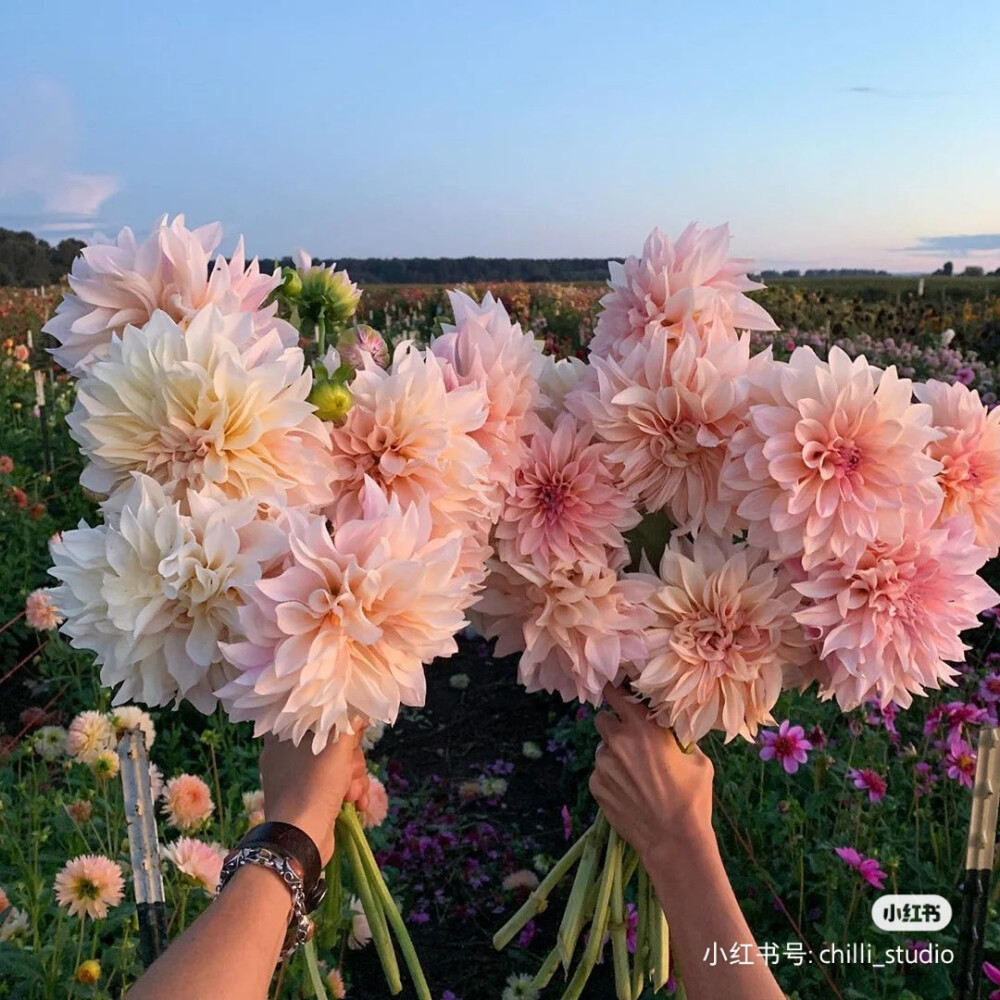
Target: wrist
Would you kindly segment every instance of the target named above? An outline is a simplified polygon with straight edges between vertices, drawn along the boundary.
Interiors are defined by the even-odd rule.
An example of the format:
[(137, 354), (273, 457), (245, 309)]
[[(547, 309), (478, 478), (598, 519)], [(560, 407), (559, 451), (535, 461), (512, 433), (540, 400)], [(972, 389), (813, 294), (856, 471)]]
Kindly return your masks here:
[(326, 867), (333, 854), (333, 837), (334, 821), (325, 815), (308, 809), (299, 810), (279, 807), (272, 810), (265, 807), (265, 821), (286, 823), (299, 829), (310, 837), (319, 852), (322, 867)]
[(710, 819), (701, 819), (690, 815), (672, 821), (653, 842), (638, 852), (644, 866), (651, 875), (654, 870), (669, 872), (680, 864), (685, 863), (684, 859), (720, 857), (717, 839)]

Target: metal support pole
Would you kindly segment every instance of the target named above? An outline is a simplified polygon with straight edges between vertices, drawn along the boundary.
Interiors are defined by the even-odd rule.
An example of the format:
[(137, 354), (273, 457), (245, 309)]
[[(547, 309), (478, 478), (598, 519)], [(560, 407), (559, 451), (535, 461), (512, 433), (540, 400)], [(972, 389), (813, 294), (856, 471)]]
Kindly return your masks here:
[(1000, 792), (1000, 728), (982, 728), (979, 733), (977, 749), (977, 762), (967, 847), (965, 879), (962, 888), (961, 911), (958, 939), (958, 966), (955, 984), (955, 1000), (978, 1000), (982, 975), (983, 939), (989, 901), (990, 879), (993, 866)]
[(156, 821), (150, 786), (149, 765), (143, 735), (139, 729), (129, 729), (123, 736), (118, 746), (135, 895), (139, 923), (140, 957), (146, 968), (166, 949), (168, 943), (167, 922), (159, 855)]

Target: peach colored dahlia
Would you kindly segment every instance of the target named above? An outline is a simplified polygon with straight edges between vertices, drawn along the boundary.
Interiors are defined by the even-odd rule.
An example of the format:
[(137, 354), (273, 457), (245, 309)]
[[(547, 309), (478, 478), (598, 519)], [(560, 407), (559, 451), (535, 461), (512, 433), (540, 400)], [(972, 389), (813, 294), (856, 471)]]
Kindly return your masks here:
[(492, 559), (486, 589), (472, 612), (476, 629), (486, 638), (497, 637), (496, 656), (520, 652), (519, 679), (529, 692), (541, 690), (559, 693), (567, 702), (575, 698), (599, 706), (606, 685), (615, 681), (623, 665), (643, 663), (646, 653), (644, 630), (654, 617), (645, 605), (655, 585), (655, 575), (618, 572), (628, 560), (626, 552), (613, 553), (611, 563), (581, 563), (543, 571), (527, 561), (512, 565)]
[(79, 713), (72, 721), (67, 731), (66, 754), (80, 763), (91, 764), (101, 752), (114, 746), (115, 742), (114, 728), (104, 713), (90, 710)]
[(609, 445), (604, 459), (615, 464), (623, 488), (635, 497), (643, 509), (650, 512), (666, 509), (681, 529), (696, 532), (706, 526), (718, 533), (741, 530), (732, 497), (721, 492), (719, 483), (729, 440), (742, 426), (747, 415), (748, 372), (771, 363), (768, 354), (757, 355), (751, 363), (748, 337), (704, 348), (696, 337), (685, 335), (671, 354), (666, 335), (659, 333), (633, 348), (624, 362), (599, 358), (592, 359), (598, 384), (571, 392), (565, 401), (571, 412), (592, 425), (598, 437)]
[(382, 782), (374, 776), (369, 776), (368, 807), (362, 815), (363, 826), (367, 829), (378, 827), (384, 822), (388, 815), (389, 807), (387, 790)]
[(470, 502), (481, 503), (487, 487), (485, 476), (490, 457), (471, 435), (482, 426), (487, 416), (485, 396), (479, 386), (471, 385), (448, 391), (441, 362), (429, 352), (422, 352), (409, 341), (396, 346), (389, 371), (384, 371), (369, 360), (365, 370), (358, 372), (351, 385), (353, 404), (343, 425), (332, 429), (334, 505), (329, 512), (336, 526), (361, 517), (365, 484), (369, 477), (404, 508), (411, 503), (428, 502), (433, 512), (468, 522)]
[(253, 321), (259, 332), (275, 329), (286, 346), (294, 346), (298, 335), (292, 325), (273, 319), (273, 309), (258, 312), (272, 290), (281, 282), (280, 270), (273, 275), (261, 274), (256, 259), (246, 266), (242, 237), (229, 261), (220, 255), (209, 273), (211, 256), (221, 240), (221, 226), (217, 223), (188, 231), (182, 214), (169, 223), (165, 215), (144, 242), (138, 244), (130, 228), (123, 229), (112, 244), (95, 243), (85, 248), (73, 264), (69, 279), (71, 289), (43, 329), (61, 343), (52, 353), (59, 364), (78, 375), (95, 360), (106, 356), (112, 336), (130, 325), (143, 326), (159, 308), (183, 326), (205, 305), (214, 304), (227, 314), (239, 312), (255, 313)]
[(641, 517), (630, 497), (618, 486), (607, 458), (608, 445), (594, 439), (593, 431), (579, 427), (573, 416), (565, 412), (557, 418), (554, 431), (542, 425), (532, 437), (529, 451), (515, 474), (513, 491), (507, 496), (495, 534), (501, 559), (509, 563), (532, 559), (539, 566), (580, 561), (604, 562), (606, 545), (618, 550), (625, 544), (621, 533), (639, 523)]
[(906, 709), (913, 697), (952, 683), (959, 672), (945, 661), (962, 662), (967, 647), (959, 640), (961, 631), (979, 626), (978, 613), (1000, 602), (998, 595), (977, 574), (988, 554), (975, 544), (975, 529), (969, 517), (955, 517), (935, 528), (935, 510), (906, 511), (900, 539), (888, 540), (881, 534), (863, 550), (853, 567), (836, 560), (814, 566), (809, 579), (793, 586), (813, 603), (795, 615), (821, 647), (820, 696), (825, 699), (834, 697), (845, 712), (876, 696), (883, 707), (892, 702)]
[(53, 602), (51, 592), (45, 589), (37, 589), (29, 594), (25, 604), (25, 618), (28, 625), (34, 629), (47, 631), (57, 628), (64, 620), (57, 607)]
[(487, 413), (484, 423), (469, 432), (489, 457), (488, 481), (508, 488), (527, 448), (526, 439), (538, 422), (536, 412), (540, 399), (538, 380), (543, 367), (543, 357), (530, 332), (523, 332), (518, 322), (512, 324), (503, 304), (488, 292), (479, 304), (462, 292), (450, 291), (449, 296), (455, 316), (455, 326), (443, 325), (443, 334), (431, 343), (430, 352), (449, 363), (460, 386), (477, 385), (486, 395)]
[(204, 780), (197, 776), (185, 773), (172, 778), (166, 782), (161, 794), (169, 823), (181, 830), (189, 831), (198, 828), (210, 818), (215, 808), (208, 785)]
[(114, 523), (63, 532), (62, 540), (50, 547), (55, 566), (49, 572), (63, 582), (52, 594), (67, 619), (62, 628), (74, 648), (94, 650), (104, 686), (118, 688), (114, 703), (134, 701), (155, 706), (187, 698), (202, 712), (210, 712), (217, 702), (213, 690), (232, 674), (220, 651), (219, 640), (240, 636), (238, 608), (263, 572), (270, 571), (285, 550), (284, 531), (275, 523), (259, 518), (256, 500), (230, 501), (213, 491), (186, 495), (187, 515), (150, 477), (138, 476), (124, 498), (123, 508)]
[(766, 311), (743, 293), (764, 287), (747, 276), (749, 260), (727, 259), (730, 238), (727, 224), (704, 230), (692, 222), (674, 244), (657, 228), (646, 239), (641, 258), (629, 257), (623, 264), (609, 261), (611, 291), (604, 296), (590, 350), (593, 356), (623, 358), (637, 345), (663, 330), (670, 346), (684, 334), (697, 331), (708, 341), (732, 339), (734, 329), (774, 330), (778, 328)]
[(945, 436), (930, 443), (926, 453), (942, 465), (937, 480), (944, 493), (944, 502), (940, 517), (944, 520), (959, 514), (968, 514), (975, 524), (977, 544), (988, 552), (991, 559), (1000, 551), (1000, 407), (990, 411), (981, 401), (978, 393), (959, 383), (949, 384), (933, 380), (914, 387), (915, 394), (920, 401), (932, 406), (932, 424)]
[(59, 905), (66, 908), (70, 915), (97, 919), (106, 917), (109, 909), (120, 904), (124, 893), (124, 881), (121, 868), (116, 862), (104, 856), (82, 855), (69, 860), (56, 875), (54, 885), (56, 899)]
[(750, 520), (750, 543), (769, 549), (773, 559), (801, 556), (806, 571), (831, 557), (854, 563), (868, 543), (886, 532), (899, 533), (905, 509), (930, 505), (940, 508), (942, 493), (934, 478), (942, 466), (924, 453), (929, 444), (943, 435), (931, 426), (931, 407), (912, 403), (912, 382), (899, 378), (893, 366), (883, 372), (869, 364), (863, 356), (853, 361), (838, 347), (831, 348), (828, 362), (821, 361), (809, 347), (798, 347), (788, 363), (774, 362), (752, 373), (748, 425), (734, 435), (730, 446), (731, 459), (721, 476), (725, 490), (739, 498), (738, 514)]
[(214, 896), (217, 890), (223, 862), (227, 852), (217, 843), (209, 843), (195, 838), (181, 837), (172, 844), (161, 846), (161, 856), (172, 864), (178, 871), (192, 879), (210, 895)]
[(398, 498), (387, 499), (373, 480), (368, 479), (362, 497), (362, 518), (343, 522), (332, 537), (325, 518), (294, 511), (289, 516), (290, 565), (281, 574), (258, 582), (239, 617), (247, 640), (224, 646), (226, 656), (239, 672), (219, 693), (233, 721), (254, 720), (256, 735), (271, 732), (298, 742), (310, 732), (315, 753), (342, 733), (352, 733), (359, 717), (393, 724), (401, 703), (422, 706), (426, 691), (423, 663), (456, 652), (454, 635), (465, 623), (461, 608), (466, 600), (464, 579), (455, 575), (462, 540), (458, 533), (433, 541), (431, 513), (426, 500), (402, 509)]
[(252, 317), (244, 313), (227, 316), (212, 306), (193, 317), (186, 331), (160, 311), (141, 329), (129, 326), (110, 345), (108, 358), (92, 366), (79, 383), (75, 405), (66, 422), (89, 461), (81, 477), (81, 484), (99, 494), (109, 495), (129, 481), (133, 472), (148, 474), (176, 495), (212, 484), (234, 499), (252, 496), (291, 503), (325, 503), (331, 498), (327, 483), (333, 472), (328, 433), (307, 401), (312, 381), (300, 348), (284, 348), (273, 333), (252, 343)]
[(727, 742), (739, 734), (752, 741), (759, 726), (772, 723), (771, 711), (783, 687), (785, 667), (804, 664), (815, 654), (794, 616), (802, 602), (785, 570), (769, 562), (764, 551), (701, 533), (694, 542), (675, 536), (664, 552), (659, 569), (660, 584), (646, 603), (656, 618), (645, 634), (650, 654), (633, 682), (635, 691), (649, 699), (651, 709), (663, 725), (672, 726), (682, 742), (694, 742), (713, 729), (723, 731)]

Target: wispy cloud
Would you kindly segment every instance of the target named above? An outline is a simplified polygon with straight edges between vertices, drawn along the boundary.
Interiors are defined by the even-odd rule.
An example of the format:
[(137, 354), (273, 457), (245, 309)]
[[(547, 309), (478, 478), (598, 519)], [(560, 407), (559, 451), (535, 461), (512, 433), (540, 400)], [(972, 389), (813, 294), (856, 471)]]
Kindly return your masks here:
[(854, 85), (843, 88), (844, 92), (875, 97), (895, 99), (921, 99), (947, 96), (950, 91), (902, 91), (878, 86), (862, 85)]
[(49, 79), (37, 78), (0, 94), (0, 226), (8, 220), (20, 219), (22, 228), (50, 232), (78, 232), (95, 229), (100, 208), (120, 189), (120, 180), (112, 175), (81, 172), (77, 162), (81, 128), (73, 97), (66, 88)]
[(900, 249), (909, 252), (942, 254), (947, 253), (959, 255), (973, 254), (979, 252), (995, 252), (1000, 250), (1000, 233), (988, 233), (984, 234), (960, 234), (925, 237), (918, 237), (918, 244)]

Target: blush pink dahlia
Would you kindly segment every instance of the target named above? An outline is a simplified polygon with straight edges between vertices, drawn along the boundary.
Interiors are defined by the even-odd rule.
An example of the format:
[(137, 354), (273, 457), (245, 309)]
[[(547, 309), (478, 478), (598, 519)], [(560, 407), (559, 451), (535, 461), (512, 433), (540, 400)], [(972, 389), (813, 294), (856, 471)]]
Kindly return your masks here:
[(169, 823), (184, 831), (196, 829), (210, 819), (215, 807), (208, 786), (204, 780), (192, 774), (181, 774), (167, 781), (162, 792), (162, 799)]
[(115, 733), (112, 724), (104, 713), (90, 710), (79, 713), (72, 721), (67, 731), (66, 746), (66, 754), (80, 763), (89, 764), (94, 762), (102, 751), (112, 748), (115, 743)]
[(590, 349), (593, 356), (624, 358), (636, 345), (662, 332), (670, 341), (693, 329), (720, 331), (737, 329), (770, 330), (779, 329), (765, 310), (743, 293), (764, 287), (747, 276), (749, 260), (727, 259), (730, 239), (728, 225), (702, 230), (692, 222), (674, 244), (657, 228), (646, 239), (641, 258), (630, 257), (622, 264), (609, 261), (611, 291), (604, 296)]
[(852, 568), (837, 560), (817, 565), (807, 581), (794, 584), (796, 589), (813, 603), (795, 615), (821, 647), (820, 697), (834, 697), (845, 712), (876, 696), (883, 707), (893, 701), (901, 708), (909, 707), (913, 697), (952, 683), (959, 672), (944, 661), (961, 662), (967, 648), (958, 637), (963, 630), (978, 627), (977, 613), (997, 602), (998, 596), (976, 573), (986, 561), (986, 553), (975, 545), (973, 524), (966, 518), (953, 518), (940, 527), (932, 527), (935, 511), (930, 507), (921, 512), (906, 512), (902, 520), (902, 540), (869, 542)]
[(472, 612), (477, 630), (487, 638), (497, 637), (496, 656), (520, 652), (519, 679), (529, 692), (544, 690), (558, 693), (567, 701), (574, 699), (600, 706), (606, 684), (615, 682), (624, 664), (641, 664), (645, 657), (644, 629), (653, 619), (644, 605), (657, 581), (650, 574), (619, 573), (628, 556), (618, 552), (611, 563), (585, 563), (557, 567), (546, 573), (527, 561), (511, 565), (492, 559), (486, 589)]
[(725, 731), (727, 742), (739, 734), (752, 741), (759, 726), (772, 722), (771, 711), (783, 687), (786, 669), (800, 666), (812, 658), (812, 650), (794, 616), (802, 604), (788, 573), (768, 561), (764, 551), (702, 533), (693, 543), (676, 535), (664, 552), (659, 569), (659, 583), (647, 603), (656, 618), (645, 634), (649, 649), (648, 660), (632, 683), (636, 692), (648, 698), (652, 710), (662, 724), (673, 727), (681, 742), (695, 742), (713, 729)]
[(384, 822), (388, 815), (389, 809), (388, 795), (384, 784), (377, 778), (373, 776), (369, 778), (368, 799), (368, 807), (364, 811), (362, 818), (363, 826), (367, 829), (378, 827)]
[(430, 349), (433, 354), (447, 362), (453, 371), (458, 386), (476, 386), (485, 394), (487, 411), (484, 423), (470, 432), (489, 457), (488, 478), (491, 483), (507, 488), (512, 484), (514, 471), (520, 465), (526, 449), (526, 439), (539, 422), (535, 412), (540, 400), (538, 381), (543, 366), (542, 355), (530, 333), (523, 332), (519, 324), (511, 322), (504, 306), (488, 292), (479, 304), (462, 292), (452, 291), (449, 295), (456, 322), (454, 327), (445, 325), (441, 336), (432, 342)]
[(161, 855), (181, 873), (191, 879), (212, 897), (216, 894), (221, 873), (222, 865), (227, 852), (218, 843), (209, 843), (195, 838), (181, 837), (172, 844), (161, 846)]
[(70, 915), (98, 919), (106, 917), (109, 909), (119, 904), (123, 898), (124, 882), (122, 871), (117, 863), (104, 856), (82, 855), (67, 862), (55, 877), (54, 889), (58, 904), (67, 909)]
[(579, 426), (570, 414), (564, 413), (557, 418), (554, 431), (542, 425), (533, 436), (528, 454), (515, 474), (513, 491), (507, 496), (495, 534), (501, 559), (509, 563), (532, 559), (538, 566), (581, 561), (604, 562), (606, 546), (618, 550), (625, 544), (621, 532), (635, 526), (642, 519), (629, 496), (619, 488), (606, 457), (608, 447), (602, 442), (595, 442), (593, 432)]
[(213, 304), (228, 314), (239, 312), (255, 313), (253, 321), (258, 330), (276, 329), (286, 347), (296, 344), (297, 334), (292, 325), (273, 319), (273, 310), (258, 311), (282, 278), (279, 270), (273, 275), (261, 274), (256, 259), (246, 267), (242, 237), (229, 261), (220, 255), (209, 273), (211, 256), (221, 240), (221, 226), (216, 223), (188, 231), (182, 215), (169, 224), (165, 215), (144, 243), (137, 243), (130, 229), (124, 228), (112, 244), (91, 243), (73, 263), (69, 281), (72, 292), (66, 295), (44, 329), (62, 345), (52, 352), (59, 364), (78, 375), (95, 360), (105, 356), (113, 335), (129, 325), (142, 327), (159, 309), (184, 326), (204, 305)]
[(950, 384), (932, 380), (915, 386), (915, 394), (920, 401), (932, 406), (932, 424), (944, 436), (930, 443), (927, 452), (942, 467), (936, 478), (944, 493), (944, 503), (941, 514), (942, 521), (957, 514), (968, 514), (975, 524), (977, 545), (985, 549), (992, 559), (1000, 549), (1000, 408), (989, 409), (981, 402), (978, 392), (970, 390), (960, 383)]
[(773, 558), (801, 557), (806, 571), (826, 559), (837, 558), (850, 564), (858, 559), (869, 541), (901, 532), (904, 509), (929, 505), (940, 507), (941, 491), (933, 479), (941, 465), (924, 453), (928, 445), (942, 435), (930, 425), (931, 407), (911, 402), (912, 382), (897, 377), (894, 366), (882, 372), (860, 357), (853, 361), (840, 348), (831, 348), (828, 362), (821, 361), (809, 347), (796, 348), (788, 363), (773, 362), (752, 373), (748, 426), (737, 432), (731, 443), (731, 460), (722, 476), (726, 487), (742, 498), (737, 512), (750, 521), (749, 541), (770, 550)]
[[(566, 396), (568, 409), (591, 425), (600, 439), (607, 443), (606, 461), (616, 463), (622, 487), (634, 496), (645, 511), (654, 512), (666, 508), (677, 525), (695, 532), (706, 526), (720, 534), (738, 532), (733, 500), (721, 494), (719, 482), (730, 438), (742, 427), (747, 413), (747, 374), (751, 366), (748, 338), (702, 349), (696, 336), (684, 336), (670, 355), (666, 335), (659, 333), (634, 348), (623, 362), (595, 358), (591, 363), (597, 374), (597, 389), (585, 387)], [(769, 363), (769, 355), (758, 355), (752, 367)]]
[(788, 719), (782, 721), (777, 731), (773, 730), (761, 730), (760, 735), (761, 749), (758, 754), (763, 761), (778, 760), (788, 774), (796, 773), (800, 764), (806, 763), (809, 751), (813, 748), (811, 742), (805, 738), (805, 732), (802, 726), (792, 725)]
[(130, 481), (132, 472), (146, 473), (175, 495), (214, 484), (231, 498), (258, 497), (293, 503), (326, 503), (331, 498), (328, 482), (333, 472), (328, 433), (307, 401), (312, 380), (300, 348), (284, 348), (273, 333), (252, 343), (253, 318), (246, 314), (226, 316), (211, 306), (194, 317), (185, 331), (164, 313), (156, 313), (143, 329), (129, 327), (111, 342), (107, 359), (93, 365), (79, 383), (75, 407), (67, 419), (73, 436), (89, 460), (80, 480), (83, 486), (106, 496)]
[(397, 498), (387, 499), (372, 479), (365, 481), (361, 519), (344, 521), (331, 537), (325, 517), (289, 512), (290, 565), (278, 576), (258, 581), (239, 617), (247, 640), (224, 647), (227, 657), (239, 672), (219, 693), (233, 721), (254, 721), (257, 736), (270, 732), (298, 742), (310, 732), (315, 753), (341, 733), (352, 733), (359, 718), (393, 724), (401, 704), (423, 705), (426, 687), (422, 664), (457, 651), (453, 636), (465, 623), (461, 608), (467, 597), (464, 578), (455, 576), (462, 541), (459, 532), (432, 541), (432, 519), (426, 500), (403, 509)]

